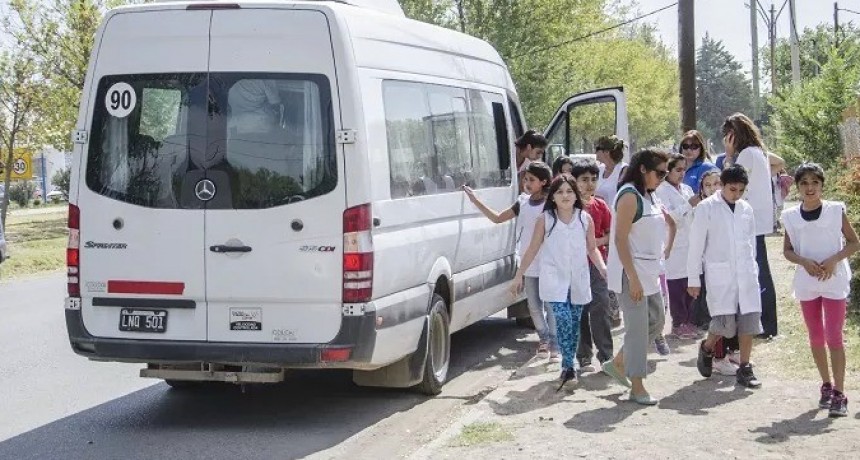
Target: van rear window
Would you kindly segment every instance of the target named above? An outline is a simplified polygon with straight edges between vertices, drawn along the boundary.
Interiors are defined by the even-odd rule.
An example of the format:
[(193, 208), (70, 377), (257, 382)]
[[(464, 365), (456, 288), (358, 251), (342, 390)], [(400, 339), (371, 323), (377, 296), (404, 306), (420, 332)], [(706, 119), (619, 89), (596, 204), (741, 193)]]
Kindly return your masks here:
[[(160, 208), (258, 209), (285, 205), (329, 193), (337, 184), (332, 107), (328, 81), (324, 76), (298, 74), (224, 73), (110, 75), (100, 81), (94, 110), (87, 166), (87, 183), (89, 188), (107, 197), (142, 206)], [(215, 196), (197, 194), (195, 186), (206, 178), (214, 184)]]

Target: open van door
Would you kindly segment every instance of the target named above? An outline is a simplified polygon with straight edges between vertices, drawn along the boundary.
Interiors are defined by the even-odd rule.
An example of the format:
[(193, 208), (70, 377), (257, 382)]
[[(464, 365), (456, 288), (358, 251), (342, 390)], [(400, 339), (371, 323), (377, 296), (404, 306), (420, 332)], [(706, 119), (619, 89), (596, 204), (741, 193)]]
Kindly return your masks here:
[[(561, 155), (594, 157), (594, 145), (599, 137), (614, 134), (628, 144), (630, 143), (626, 98), (622, 87), (616, 87), (591, 91), (574, 95), (564, 102), (553, 117), (544, 134), (549, 143), (546, 153), (546, 162), (551, 165), (553, 161)], [(625, 152), (625, 161), (629, 160), (630, 152)]]

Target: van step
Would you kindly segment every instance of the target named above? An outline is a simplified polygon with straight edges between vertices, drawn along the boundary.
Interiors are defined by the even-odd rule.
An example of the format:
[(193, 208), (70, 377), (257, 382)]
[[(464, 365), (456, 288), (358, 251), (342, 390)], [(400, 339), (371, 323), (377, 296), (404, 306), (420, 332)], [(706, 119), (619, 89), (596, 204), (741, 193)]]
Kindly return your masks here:
[(284, 380), (284, 370), (256, 372), (250, 371), (215, 371), (193, 370), (165, 369), (156, 369), (146, 368), (140, 370), (140, 377), (149, 378), (155, 378), (167, 380), (192, 381), (205, 381), (224, 382), (241, 384), (242, 383), (277, 383)]

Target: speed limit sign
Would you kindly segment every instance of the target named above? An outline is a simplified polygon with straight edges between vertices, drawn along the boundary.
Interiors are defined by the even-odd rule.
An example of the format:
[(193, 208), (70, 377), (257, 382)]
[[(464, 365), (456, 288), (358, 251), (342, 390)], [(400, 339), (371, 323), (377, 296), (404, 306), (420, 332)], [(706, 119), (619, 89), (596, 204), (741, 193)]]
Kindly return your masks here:
[(16, 180), (30, 180), (33, 178), (32, 159), (32, 152), (25, 149), (16, 149), (12, 161), (9, 165), (11, 169), (11, 179)]
[(22, 158), (16, 158), (13, 163), (12, 166), (13, 173), (20, 176), (24, 176), (28, 169), (28, 165), (26, 161)]

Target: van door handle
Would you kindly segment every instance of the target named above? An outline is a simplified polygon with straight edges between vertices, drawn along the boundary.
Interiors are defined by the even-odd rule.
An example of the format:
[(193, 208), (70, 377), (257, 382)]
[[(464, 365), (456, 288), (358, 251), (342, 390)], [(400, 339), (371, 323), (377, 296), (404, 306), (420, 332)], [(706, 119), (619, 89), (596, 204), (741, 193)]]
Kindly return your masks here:
[(252, 248), (249, 246), (238, 246), (218, 245), (214, 245), (209, 247), (210, 251), (217, 253), (230, 253), (232, 252), (247, 253), (252, 251)]

